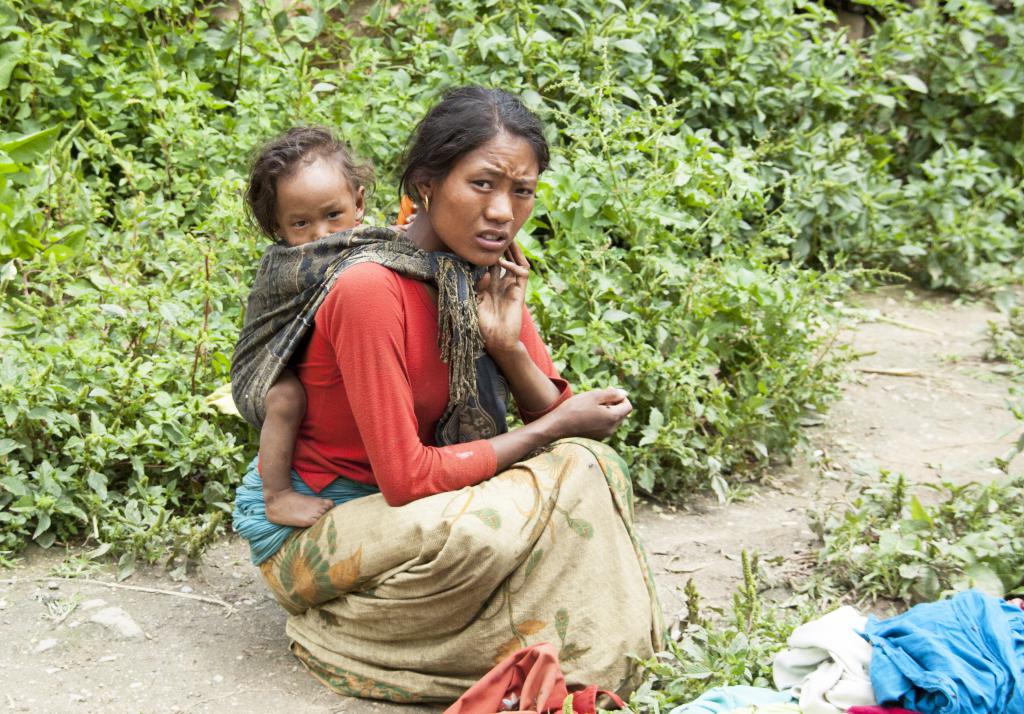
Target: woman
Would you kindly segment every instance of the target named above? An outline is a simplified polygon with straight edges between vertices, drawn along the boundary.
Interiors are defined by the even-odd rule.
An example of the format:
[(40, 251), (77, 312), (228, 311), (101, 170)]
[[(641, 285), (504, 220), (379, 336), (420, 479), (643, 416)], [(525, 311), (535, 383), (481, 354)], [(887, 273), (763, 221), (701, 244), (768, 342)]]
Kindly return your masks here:
[[(279, 602), (291, 613), (287, 627), (294, 653), (321, 681), (342, 694), (402, 701), (453, 700), (507, 654), (543, 640), (556, 644), (568, 682), (627, 690), (635, 685), (632, 656), (650, 656), (660, 639), (659, 610), (644, 557), (632, 527), (632, 496), (626, 467), (610, 449), (591, 440), (610, 436), (632, 409), (623, 391), (609, 388), (576, 395), (558, 375), (523, 303), (530, 268), (513, 238), (532, 212), (536, 183), (549, 158), (539, 122), (515, 97), (500, 91), (469, 87), (451, 91), (419, 124), (406, 156), (401, 186), (419, 205), (405, 241), (388, 232), (356, 230), (292, 249), (269, 249), (256, 280), (296, 286), (297, 317), (282, 330), (260, 316), (276, 312), (251, 303), (232, 369), (236, 400), (243, 412), (258, 409), (263, 391), (299, 344), (307, 323), (314, 327), (296, 371), (307, 393), (308, 407), (294, 450), (295, 487), (340, 503), (309, 529), (272, 535), (252, 525), (260, 512), (259, 479), (248, 473), (236, 504), (236, 530), (249, 538), (261, 570)], [(508, 431), (503, 417), (509, 391), (526, 425)]]

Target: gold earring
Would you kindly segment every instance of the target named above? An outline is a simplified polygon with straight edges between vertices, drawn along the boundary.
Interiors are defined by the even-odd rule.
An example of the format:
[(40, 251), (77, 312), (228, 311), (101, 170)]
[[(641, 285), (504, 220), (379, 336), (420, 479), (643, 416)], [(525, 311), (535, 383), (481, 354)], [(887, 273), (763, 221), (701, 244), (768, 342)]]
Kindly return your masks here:
[(429, 196), (424, 196), (423, 200), (424, 210), (425, 212), (429, 213)]

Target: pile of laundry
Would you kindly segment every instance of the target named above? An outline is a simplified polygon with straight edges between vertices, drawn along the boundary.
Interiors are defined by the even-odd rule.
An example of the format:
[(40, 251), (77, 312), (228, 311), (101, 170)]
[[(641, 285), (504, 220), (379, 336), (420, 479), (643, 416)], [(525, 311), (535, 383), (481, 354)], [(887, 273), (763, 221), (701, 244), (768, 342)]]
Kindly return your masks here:
[(897, 616), (883, 620), (864, 616), (848, 605), (796, 628), (773, 662), (773, 677), (777, 689), (738, 686), (713, 688), (694, 701), (674, 708), (669, 714), (979, 714), (1024, 714), (1024, 611), (1020, 600), (1008, 601), (970, 590), (943, 601), (918, 605)]

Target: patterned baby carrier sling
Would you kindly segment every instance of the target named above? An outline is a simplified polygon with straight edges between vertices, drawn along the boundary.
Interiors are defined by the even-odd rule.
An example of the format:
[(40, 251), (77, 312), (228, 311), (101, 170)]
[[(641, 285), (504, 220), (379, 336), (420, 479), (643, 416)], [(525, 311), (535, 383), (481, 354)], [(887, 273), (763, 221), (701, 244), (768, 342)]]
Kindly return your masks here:
[(248, 301), (244, 323), (231, 362), (230, 374), (233, 400), (243, 418), (259, 429), (265, 418), (265, 402), (268, 391), (309, 336), (317, 312), (339, 276), (353, 264), (372, 262), (436, 287), (438, 295), (439, 344), (442, 359), (449, 367), (449, 403), (435, 430), (435, 443), (440, 446), (489, 438), (506, 431), (508, 389), (506, 381), (484, 349), (477, 322), (475, 285), (486, 269), (477, 267), (450, 253), (422, 251), (398, 232), (383, 228), (357, 227), (298, 247), (274, 243), (264, 252)]

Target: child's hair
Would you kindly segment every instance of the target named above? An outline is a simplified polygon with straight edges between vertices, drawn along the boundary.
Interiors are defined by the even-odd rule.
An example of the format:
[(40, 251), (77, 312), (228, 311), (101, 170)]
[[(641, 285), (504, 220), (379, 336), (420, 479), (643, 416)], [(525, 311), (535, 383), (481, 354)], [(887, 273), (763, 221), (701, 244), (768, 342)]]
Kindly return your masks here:
[(263, 145), (254, 153), (250, 169), (248, 186), (245, 194), (248, 217), (255, 227), (272, 239), (276, 239), (276, 188), (278, 179), (292, 174), (301, 164), (310, 163), (317, 158), (335, 158), (348, 179), (354, 194), (362, 186), (367, 194), (373, 188), (374, 174), (371, 165), (357, 163), (346, 146), (329, 129), (319, 126), (294, 127)]

